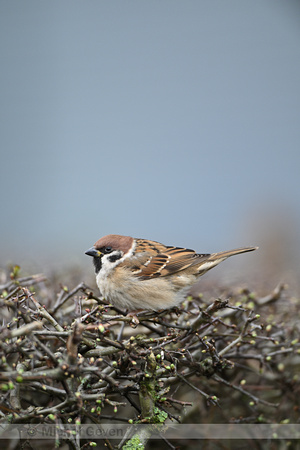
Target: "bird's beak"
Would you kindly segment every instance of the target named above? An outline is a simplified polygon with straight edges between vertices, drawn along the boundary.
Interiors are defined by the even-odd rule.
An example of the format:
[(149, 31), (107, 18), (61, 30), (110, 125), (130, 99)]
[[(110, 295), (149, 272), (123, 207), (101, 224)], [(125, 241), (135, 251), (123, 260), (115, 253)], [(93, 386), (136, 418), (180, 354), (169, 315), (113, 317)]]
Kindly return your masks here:
[(93, 257), (99, 257), (101, 256), (101, 252), (98, 250), (93, 246), (94, 247), (92, 247), (85, 252), (85, 254)]

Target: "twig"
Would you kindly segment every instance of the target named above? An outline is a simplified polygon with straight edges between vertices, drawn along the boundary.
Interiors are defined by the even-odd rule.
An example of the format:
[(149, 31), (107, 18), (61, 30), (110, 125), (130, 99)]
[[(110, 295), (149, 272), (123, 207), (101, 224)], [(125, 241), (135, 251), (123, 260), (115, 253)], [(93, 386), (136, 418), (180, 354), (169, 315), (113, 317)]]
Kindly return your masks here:
[(83, 283), (81, 283), (69, 292), (62, 291), (62, 294), (64, 294), (60, 296), (55, 304), (51, 313), (52, 314), (54, 315), (57, 311), (57, 310), (63, 306), (65, 302), (75, 295), (77, 292), (81, 290), (84, 291), (87, 289), (86, 285)]
[(265, 305), (276, 301), (279, 300), (284, 289), (286, 289), (286, 285), (283, 283), (279, 283), (271, 293), (271, 294), (259, 299), (254, 299), (255, 303), (260, 306), (264, 306)]
[(221, 383), (233, 389), (238, 391), (243, 394), (249, 397), (256, 403), (260, 403), (265, 405), (268, 406), (276, 408), (280, 405), (278, 404), (272, 403), (259, 398), (250, 393), (244, 389), (240, 386), (235, 385), (227, 381), (219, 376), (215, 374), (214, 374), (212, 378), (219, 383)]

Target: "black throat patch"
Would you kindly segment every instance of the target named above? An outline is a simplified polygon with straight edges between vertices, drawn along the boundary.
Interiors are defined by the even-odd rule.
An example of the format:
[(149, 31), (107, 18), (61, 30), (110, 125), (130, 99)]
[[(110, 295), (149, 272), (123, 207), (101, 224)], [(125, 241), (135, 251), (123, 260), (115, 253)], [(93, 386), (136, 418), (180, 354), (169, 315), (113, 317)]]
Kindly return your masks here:
[(95, 270), (95, 273), (98, 274), (101, 269), (102, 265), (102, 261), (101, 257), (93, 257), (93, 262)]

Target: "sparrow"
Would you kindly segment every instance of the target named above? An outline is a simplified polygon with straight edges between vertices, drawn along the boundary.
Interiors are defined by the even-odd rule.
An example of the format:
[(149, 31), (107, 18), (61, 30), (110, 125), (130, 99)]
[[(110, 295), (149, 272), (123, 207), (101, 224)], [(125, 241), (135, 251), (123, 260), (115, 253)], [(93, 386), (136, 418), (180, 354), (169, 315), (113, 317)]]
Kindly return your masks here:
[(256, 250), (259, 247), (246, 247), (233, 250), (209, 254), (197, 253), (193, 250), (179, 247), (167, 246), (155, 241), (124, 236), (114, 234), (110, 234), (99, 239), (85, 254), (93, 257), (93, 261), (96, 275), (96, 281), (102, 296), (115, 306), (124, 308), (128, 311), (169, 309), (183, 301), (192, 285), (196, 282), (199, 277), (229, 257), (238, 254)]

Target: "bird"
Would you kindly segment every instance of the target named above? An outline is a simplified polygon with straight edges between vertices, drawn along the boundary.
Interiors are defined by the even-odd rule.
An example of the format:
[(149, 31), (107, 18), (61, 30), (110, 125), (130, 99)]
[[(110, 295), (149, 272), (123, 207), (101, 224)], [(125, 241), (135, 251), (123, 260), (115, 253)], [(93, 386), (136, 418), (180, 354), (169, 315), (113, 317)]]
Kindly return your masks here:
[(191, 287), (199, 277), (229, 257), (235, 255), (256, 250), (259, 247), (246, 247), (215, 253), (199, 253), (190, 249), (173, 246), (168, 246), (152, 240), (136, 238), (114, 234), (110, 234), (101, 238), (90, 248), (84, 254), (93, 257), (97, 285), (102, 296), (114, 306), (131, 311), (149, 310), (154, 311), (169, 309), (180, 304), (186, 297)]

